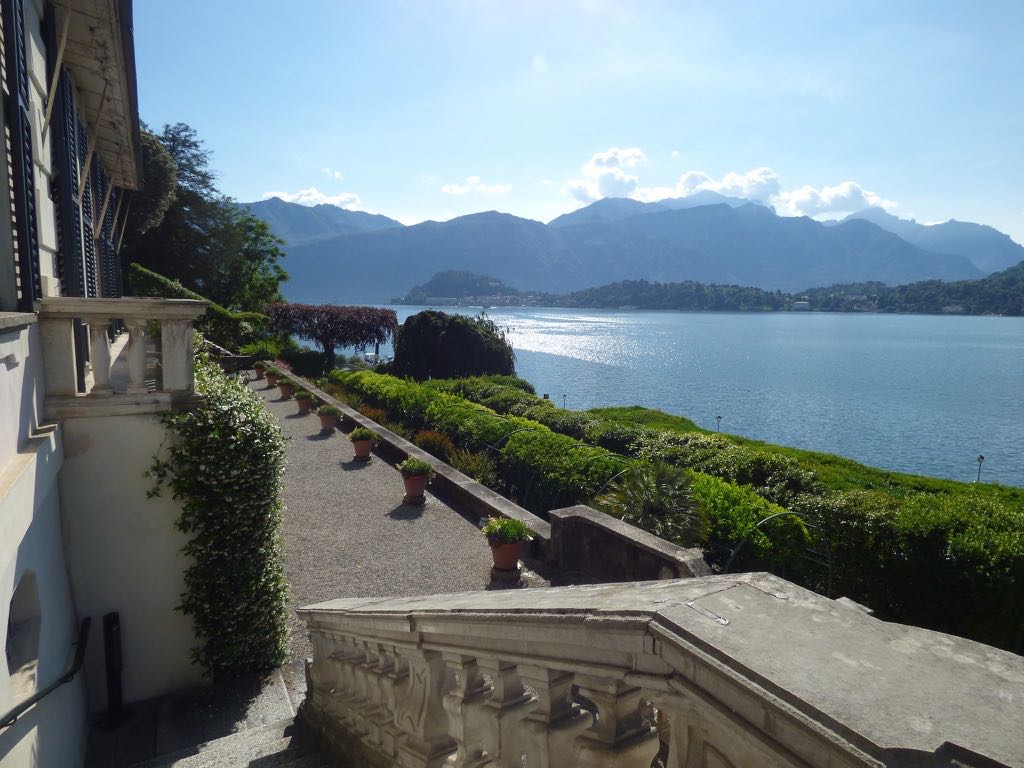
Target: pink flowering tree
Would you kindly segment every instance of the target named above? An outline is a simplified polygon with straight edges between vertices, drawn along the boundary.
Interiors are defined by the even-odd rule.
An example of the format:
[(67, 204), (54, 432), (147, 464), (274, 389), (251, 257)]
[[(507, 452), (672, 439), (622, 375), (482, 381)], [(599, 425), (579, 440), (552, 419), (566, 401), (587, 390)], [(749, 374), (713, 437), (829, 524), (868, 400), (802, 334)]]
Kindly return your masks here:
[(397, 317), (394, 310), (362, 306), (318, 305), (278, 303), (267, 307), (264, 312), (270, 316), (275, 327), (281, 333), (298, 336), (318, 345), (324, 353), (325, 370), (331, 370), (334, 366), (336, 348), (363, 347), (373, 344), (377, 353), (381, 344), (393, 338), (397, 327)]

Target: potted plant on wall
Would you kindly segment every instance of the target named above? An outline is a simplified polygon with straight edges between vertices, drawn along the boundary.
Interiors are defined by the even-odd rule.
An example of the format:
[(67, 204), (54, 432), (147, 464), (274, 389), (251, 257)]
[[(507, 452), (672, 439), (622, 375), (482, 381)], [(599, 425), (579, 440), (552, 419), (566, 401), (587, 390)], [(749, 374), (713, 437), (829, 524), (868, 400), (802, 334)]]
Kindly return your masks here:
[(403, 477), (405, 491), (404, 504), (425, 504), (425, 487), (434, 475), (434, 469), (428, 462), (410, 456), (397, 466)]
[(377, 435), (373, 430), (363, 427), (357, 427), (348, 434), (351, 441), (355, 452), (354, 459), (356, 461), (366, 462), (370, 460), (372, 448), (377, 439)]
[(256, 361), (253, 365), (255, 376), (255, 380), (259, 381), (263, 380), (265, 376), (265, 372), (268, 365), (265, 361)]
[(296, 390), (295, 384), (287, 378), (278, 378), (278, 385), (281, 395), (281, 399), (286, 400), (291, 398), (294, 394)]
[(300, 390), (296, 391), (294, 396), (298, 407), (298, 412), (301, 416), (307, 414), (311, 411), (314, 400), (313, 394), (301, 388)]
[(322, 405), (315, 411), (320, 419), (322, 433), (332, 433), (336, 427), (338, 419), (341, 415), (341, 411), (337, 407), (329, 405)]
[(266, 379), (268, 383), (268, 387), (277, 387), (281, 374), (277, 369), (271, 365), (266, 365), (265, 372)]
[(526, 543), (532, 540), (532, 532), (522, 521), (512, 518), (491, 517), (483, 527), (482, 532), (487, 538), (490, 546), (495, 569), (505, 571), (518, 570), (518, 560)]

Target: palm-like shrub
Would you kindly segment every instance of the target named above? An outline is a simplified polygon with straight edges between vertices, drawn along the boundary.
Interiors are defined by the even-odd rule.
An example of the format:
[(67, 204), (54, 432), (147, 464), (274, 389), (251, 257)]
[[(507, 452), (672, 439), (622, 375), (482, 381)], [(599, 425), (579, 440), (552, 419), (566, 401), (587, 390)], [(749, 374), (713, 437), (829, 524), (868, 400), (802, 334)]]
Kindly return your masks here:
[(707, 517), (692, 495), (689, 471), (661, 462), (636, 464), (610, 483), (608, 491), (595, 499), (595, 505), (603, 511), (667, 540), (687, 546), (701, 545), (707, 538)]

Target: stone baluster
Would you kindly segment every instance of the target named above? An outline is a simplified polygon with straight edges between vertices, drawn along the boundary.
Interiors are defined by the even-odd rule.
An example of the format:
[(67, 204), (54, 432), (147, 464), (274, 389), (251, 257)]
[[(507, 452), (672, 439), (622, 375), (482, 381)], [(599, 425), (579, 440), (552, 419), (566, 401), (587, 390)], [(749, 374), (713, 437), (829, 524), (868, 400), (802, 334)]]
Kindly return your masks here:
[(350, 665), (352, 684), (351, 695), (348, 702), (351, 715), (350, 720), (350, 727), (353, 733), (361, 738), (368, 733), (368, 707), (370, 703), (370, 686), (367, 678), (368, 664), (368, 657), (365, 646), (356, 639), (351, 647), (348, 659)]
[(161, 328), (163, 389), (168, 392), (181, 391), (191, 391), (193, 387), (193, 363), (194, 347), (191, 322), (187, 320), (163, 320)]
[(544, 667), (519, 665), (518, 671), (523, 682), (537, 693), (537, 705), (523, 722), (524, 748), (529, 768), (559, 768), (576, 764), (572, 745), (579, 734), (594, 724), (594, 716), (572, 701), (573, 674)]
[(83, 320), (88, 327), (90, 346), (90, 359), (93, 375), (93, 386), (90, 394), (101, 396), (114, 394), (111, 384), (111, 358), (109, 340), (107, 334), (111, 318), (103, 316), (87, 316)]
[(448, 673), (445, 662), (440, 652), (420, 649), (402, 650), (402, 656), (408, 663), (408, 682), (396, 691), (396, 718), (395, 723), (402, 735), (399, 746), (398, 765), (402, 768), (437, 768), (445, 763), (447, 757), (455, 748), (455, 743), (448, 733), (448, 718), (443, 706), (443, 698), (447, 690)]
[(537, 699), (525, 689), (514, 664), (496, 659), (480, 659), (478, 663), (482, 671), (491, 678), (493, 692), (484, 705), (487, 711), (487, 726), (484, 732), (486, 750), (495, 765), (504, 768), (522, 768), (522, 756), (525, 752), (520, 723), (537, 705)]
[(392, 760), (397, 758), (398, 750), (401, 734), (396, 724), (397, 710), (397, 694), (406, 684), (408, 676), (408, 664), (398, 655), (397, 650), (392, 646), (386, 645), (381, 648), (382, 656), (388, 660), (384, 674), (381, 678), (381, 687), (384, 695), (385, 709), (389, 716), (388, 722), (383, 726), (381, 749), (384, 756)]
[(364, 743), (374, 751), (378, 751), (382, 742), (383, 729), (386, 723), (391, 719), (390, 713), (386, 713), (383, 691), (381, 685), (381, 681), (384, 675), (384, 670), (382, 666), (386, 661), (382, 656), (380, 643), (368, 641), (363, 644), (366, 652), (366, 661), (364, 667), (366, 698), (364, 725), (365, 725)]
[(594, 727), (584, 732), (576, 739), (575, 748), (578, 764), (600, 768), (648, 768), (659, 750), (659, 741), (656, 729), (642, 717), (640, 710), (641, 690), (618, 679), (578, 675), (576, 681), (580, 695), (593, 703), (598, 710)]
[(488, 718), (484, 703), (492, 694), (492, 689), (481, 673), (475, 658), (455, 653), (443, 655), (455, 681), (453, 687), (444, 699), (444, 707), (449, 717), (449, 732), (456, 742), (456, 754), (449, 758), (449, 764), (455, 768), (476, 768), (493, 764), (485, 749), (484, 734)]
[(352, 728), (356, 720), (355, 709), (358, 705), (358, 694), (355, 673), (355, 668), (361, 658), (350, 637), (334, 637), (330, 658), (336, 669), (337, 684), (332, 695), (324, 705), (345, 728)]
[(126, 320), (129, 337), (126, 351), (129, 382), (126, 390), (126, 394), (145, 394), (147, 390), (145, 383), (146, 351), (146, 339), (145, 330), (147, 322), (144, 318), (130, 318)]

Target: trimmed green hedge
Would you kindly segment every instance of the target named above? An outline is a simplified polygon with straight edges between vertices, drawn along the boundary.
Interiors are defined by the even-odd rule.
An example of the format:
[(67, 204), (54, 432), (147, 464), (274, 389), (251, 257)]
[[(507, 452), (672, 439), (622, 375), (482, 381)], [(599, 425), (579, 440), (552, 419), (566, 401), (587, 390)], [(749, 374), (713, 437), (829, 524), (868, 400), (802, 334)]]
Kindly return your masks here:
[(475, 377), (471, 379), (435, 380), (426, 384), (439, 391), (457, 394), (501, 413), (511, 413), (544, 424), (554, 431), (634, 458), (663, 461), (715, 476), (740, 485), (751, 485), (768, 500), (783, 505), (790, 503), (800, 494), (820, 492), (814, 473), (804, 470), (792, 459), (734, 444), (721, 436), (698, 433), (680, 434), (643, 426), (636, 426), (602, 418), (591, 412), (579, 412), (559, 408), (550, 401), (538, 397), (514, 377)]
[(186, 288), (179, 283), (143, 267), (136, 263), (131, 263), (127, 270), (128, 291), (135, 296), (152, 296), (166, 298), (181, 298), (207, 301), (207, 314), (196, 323), (196, 329), (211, 341), (231, 351), (238, 351), (244, 345), (264, 340), (270, 336), (270, 318), (260, 313), (231, 311)]

